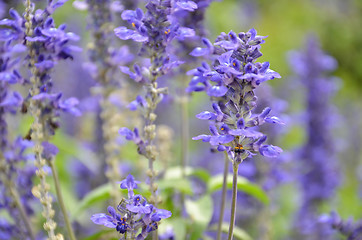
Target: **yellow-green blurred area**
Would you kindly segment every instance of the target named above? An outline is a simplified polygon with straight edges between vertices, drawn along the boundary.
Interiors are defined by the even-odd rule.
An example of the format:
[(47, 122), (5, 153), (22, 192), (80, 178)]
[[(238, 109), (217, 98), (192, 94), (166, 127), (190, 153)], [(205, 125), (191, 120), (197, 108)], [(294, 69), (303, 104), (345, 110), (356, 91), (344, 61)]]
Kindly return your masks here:
[[(282, 77), (269, 82), (280, 99), (288, 95), (289, 108), (285, 114), (294, 116), (305, 110), (305, 96), (292, 86), (299, 86), (300, 82), (294, 84), (293, 72), (287, 58), (287, 52), (304, 49), (307, 36), (313, 34), (319, 38), (322, 50), (336, 59), (339, 67), (331, 75), (340, 78), (340, 87), (332, 100), (340, 117), (333, 131), (341, 174), (341, 183), (334, 198), (319, 211), (326, 214), (335, 209), (345, 219), (351, 216), (355, 219), (362, 219), (362, 175), (362, 159), (362, 30), (362, 0), (226, 0), (212, 2), (206, 14), (206, 27), (209, 33), (208, 37), (212, 43), (220, 32), (245, 32), (254, 27), (259, 35), (268, 36), (261, 48), (263, 55), (259, 61), (269, 61), (272, 69), (280, 73)], [(57, 133), (53, 142), (60, 150), (56, 164), (58, 168), (63, 190), (70, 212), (76, 214), (73, 218), (92, 226), (91, 222), (87, 223), (91, 214), (101, 211), (106, 212), (105, 203), (109, 197), (108, 185), (103, 186), (86, 199), (76, 199), (73, 188), (74, 180), (69, 172), (72, 159), (80, 159), (88, 167), (97, 169), (101, 167), (96, 158), (95, 154), (85, 148), (80, 141), (94, 134), (94, 123), (89, 123), (91, 117), (84, 116), (78, 121), (86, 121), (76, 126), (82, 131), (73, 136), (60, 129)], [(269, 221), (270, 234), (267, 239), (283, 239), (288, 235), (300, 202), (297, 182), (291, 182), (279, 187), (273, 193), (273, 200), (264, 208), (270, 208), (272, 217)], [(70, 0), (55, 12), (54, 18), (57, 25), (66, 21), (70, 30), (80, 35), (83, 49), (82, 58), (86, 59), (86, 49), (91, 40), (87, 23), (87, 12), (74, 9)], [(288, 154), (292, 155), (305, 141), (306, 129), (297, 121), (277, 143)], [(198, 128), (202, 123), (194, 116), (205, 109), (209, 100), (207, 94), (192, 94), (189, 106), (190, 138), (201, 132)], [(132, 142), (122, 148), (122, 158), (141, 176), (146, 179), (144, 172), (148, 164), (137, 155), (137, 149)], [(162, 195), (165, 199), (164, 206), (173, 208), (171, 193), (176, 189), (188, 195), (192, 195), (192, 189), (188, 186), (189, 182), (179, 182), (171, 177), (167, 181), (161, 181), (160, 185), (167, 192)], [(164, 109), (175, 111), (159, 121), (176, 128), (175, 132), (178, 133), (180, 108), (174, 102), (173, 105)], [(202, 158), (200, 148), (209, 148), (208, 144), (190, 140), (190, 162), (191, 167)], [(176, 134), (172, 146), (173, 159), (170, 160), (169, 167), (178, 167), (181, 150), (181, 137)], [(248, 193), (262, 202), (268, 202), (260, 189), (253, 185), (241, 185), (240, 189)], [(178, 218), (169, 221), (172, 226), (185, 225), (184, 219)], [(189, 175), (195, 175), (204, 180), (212, 179), (201, 171), (193, 172)], [(220, 160), (214, 163), (223, 167), (222, 154), (216, 154), (212, 161)], [(26, 119), (20, 131), (25, 134), (32, 119)], [(252, 238), (258, 235), (256, 229), (244, 229)], [(209, 199), (201, 198), (200, 205), (209, 206)], [(24, 10), (20, 2), (14, 6), (21, 12)], [(188, 205), (191, 209), (199, 204), (196, 200)], [(186, 230), (180, 227), (180, 234), (186, 234)], [(245, 235), (241, 234), (239, 239), (248, 239)], [(147, 194), (147, 186), (140, 190)], [(92, 213), (85, 211), (89, 208), (93, 208)], [(53, 74), (61, 74), (58, 68)], [(283, 92), (292, 89), (296, 92)], [(175, 185), (184, 185), (183, 189)], [(83, 239), (98, 239), (95, 237)], [(217, 190), (210, 190), (210, 194)], [(69, 84), (69, 88), (75, 87)], [(156, 168), (162, 165), (158, 163)], [(207, 126), (203, 128), (207, 131)]]

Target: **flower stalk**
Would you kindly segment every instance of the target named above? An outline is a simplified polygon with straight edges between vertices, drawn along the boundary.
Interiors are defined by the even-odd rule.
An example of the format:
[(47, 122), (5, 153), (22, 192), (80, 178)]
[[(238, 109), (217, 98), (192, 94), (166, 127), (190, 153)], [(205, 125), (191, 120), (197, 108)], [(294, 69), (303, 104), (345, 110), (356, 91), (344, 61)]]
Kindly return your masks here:
[(237, 183), (238, 173), (239, 163), (235, 162), (233, 164), (233, 176), (232, 195), (231, 214), (230, 221), (228, 237), (228, 240), (232, 240), (233, 239), (233, 235), (235, 223), (236, 204), (237, 202)]
[(217, 240), (221, 240), (222, 230), (222, 226), (224, 215), (226, 201), (227, 185), (227, 181), (229, 169), (228, 170), (229, 162), (229, 158), (227, 153), (225, 150), (224, 155), (225, 155), (224, 160), (224, 166), (223, 179), (222, 192), (220, 210), (220, 214), (218, 222), (217, 233)]
[[(212, 107), (213, 111), (205, 111), (196, 115), (197, 118), (209, 121), (210, 135), (202, 134), (191, 139), (196, 140), (202, 140), (210, 143), (213, 149), (230, 155), (233, 165), (233, 192), (229, 233), (228, 239), (232, 240), (235, 221), (235, 217), (237, 194), (237, 177), (239, 165), (243, 160), (259, 153), (264, 156), (269, 157), (277, 157), (283, 150), (276, 146), (264, 144), (268, 137), (261, 132), (257, 131), (253, 128), (259, 126), (267, 122), (272, 123), (284, 124), (277, 116), (268, 116), (272, 109), (268, 107), (258, 114), (254, 113), (253, 110), (256, 106), (256, 102), (257, 98), (254, 91), (262, 82), (276, 78), (280, 78), (280, 75), (269, 68), (269, 62), (260, 63), (255, 60), (263, 55), (259, 52), (260, 44), (264, 43), (264, 36), (259, 36), (255, 29), (250, 29), (247, 33), (242, 32), (238, 34), (231, 31), (227, 34), (223, 33), (216, 39), (214, 46), (208, 39), (204, 38), (203, 42), (206, 48), (195, 48), (190, 54), (194, 56), (215, 55), (213, 64), (210, 66), (205, 62), (199, 67), (190, 71), (193, 77), (187, 90), (191, 92), (205, 91), (212, 98)], [(220, 225), (217, 233), (220, 234)]]
[[(69, 112), (77, 116), (81, 114), (79, 110), (74, 106), (78, 104), (77, 98), (70, 98), (66, 100), (61, 100), (62, 93), (52, 93), (52, 79), (50, 72), (58, 60), (73, 59), (72, 52), (80, 49), (75, 46), (67, 46), (68, 41), (76, 41), (79, 39), (77, 35), (70, 33), (64, 31), (66, 27), (64, 24), (56, 28), (51, 14), (63, 3), (49, 1), (45, 10), (38, 9), (34, 15), (34, 4), (29, 0), (25, 4), (25, 28), (24, 33), (25, 41), (28, 51), (28, 66), (31, 73), (30, 80), (31, 86), (29, 92), (28, 104), (30, 113), (34, 119), (31, 129), (30, 137), (34, 143), (35, 165), (37, 168), (36, 174), (40, 181), (40, 183), (32, 188), (33, 195), (38, 198), (43, 206), (43, 215), (45, 219), (44, 228), (47, 232), (50, 240), (56, 240), (65, 239), (61, 233), (55, 234), (55, 230), (57, 225), (53, 219), (55, 212), (52, 207), (52, 198), (49, 193), (50, 187), (46, 180), (48, 174), (45, 170), (46, 165), (54, 169), (50, 163), (59, 150), (56, 147), (48, 142), (51, 136), (55, 134), (55, 130), (60, 126), (57, 120), (60, 111)], [(63, 201), (59, 189), (59, 183), (55, 170), (52, 176), (56, 178), (56, 185), (59, 201)], [(75, 239), (69, 220), (67, 226), (72, 240)], [(62, 209), (66, 223), (67, 214), (64, 207)]]
[[(46, 220), (43, 226), (47, 232), (50, 240), (56, 240), (64, 238), (61, 234), (55, 235), (56, 223), (53, 219), (55, 212), (52, 207), (52, 198), (49, 194), (50, 185), (46, 181), (47, 172), (43, 171), (47, 161), (42, 157), (43, 148), (41, 143), (44, 139), (44, 120), (41, 116), (41, 112), (38, 100), (30, 99), (30, 110), (31, 114), (34, 118), (34, 121), (31, 127), (32, 132), (31, 137), (35, 145), (34, 147), (35, 157), (35, 165), (38, 169), (36, 174), (40, 181), (39, 185), (33, 187), (32, 191), (34, 196), (38, 198), (43, 206), (43, 210), (42, 214)], [(32, 97), (40, 93), (39, 89), (41, 85), (38, 75), (38, 71), (35, 65), (37, 56), (32, 42), (27, 41), (27, 46), (29, 50), (29, 55), (30, 57), (29, 62), (31, 73), (31, 77), (30, 79), (32, 86), (30, 93)], [(33, 37), (32, 14), (32, 4), (30, 0), (26, 0), (26, 5), (25, 13), (26, 21), (26, 36)]]
[(119, 165), (120, 146), (115, 142), (118, 135), (118, 129), (123, 122), (123, 118), (116, 106), (110, 102), (111, 95), (118, 94), (115, 90), (119, 88), (118, 84), (115, 80), (115, 71), (119, 63), (122, 59), (116, 59), (116, 55), (122, 53), (121, 50), (114, 49), (110, 46), (114, 45), (113, 38), (113, 20), (111, 10), (111, 1), (107, 0), (105, 1), (87, 0), (90, 24), (92, 31), (93, 42), (89, 47), (88, 51), (91, 65), (97, 69), (92, 76), (99, 84), (100, 92), (100, 122), (101, 128), (100, 145), (100, 158), (105, 162), (106, 168), (106, 176), (112, 187), (111, 193), (111, 197), (114, 204), (118, 202), (120, 198), (120, 193), (117, 182), (120, 178)]
[(148, 166), (147, 175), (149, 178), (149, 186), (151, 194), (150, 202), (156, 206), (160, 200), (157, 198), (157, 185), (155, 181), (157, 174), (154, 168), (154, 163), (158, 157), (159, 153), (155, 145), (156, 131), (155, 121), (157, 117), (155, 111), (159, 103), (167, 92), (167, 88), (158, 88), (158, 82), (159, 78), (165, 75), (182, 63), (169, 53), (166, 49), (174, 38), (193, 37), (194, 31), (190, 29), (181, 27), (177, 21), (171, 17), (174, 7), (170, 1), (163, 1), (149, 0), (145, 7), (147, 11), (145, 13), (139, 8), (134, 11), (130, 10), (123, 11), (121, 18), (129, 23), (130, 29), (122, 26), (114, 29), (116, 36), (123, 40), (133, 39), (133, 41), (143, 43), (139, 55), (146, 58), (150, 62), (140, 66), (136, 64), (133, 65), (134, 73), (129, 67), (121, 66), (120, 68), (123, 73), (127, 74), (135, 81), (141, 84), (146, 92), (144, 96), (137, 96), (136, 100), (130, 103), (129, 107), (132, 111), (140, 108), (144, 120), (142, 137), (136, 127), (133, 132), (126, 128), (120, 128), (120, 134), (126, 137), (127, 140), (133, 140), (138, 146), (138, 153), (146, 157), (148, 161)]
[(20, 197), (18, 192), (14, 185), (12, 183), (7, 177), (5, 173), (6, 173), (6, 161), (1, 152), (0, 155), (0, 169), (2, 173), (1, 174), (1, 181), (4, 185), (8, 191), (16, 207), (20, 214), (21, 220), (22, 220), (27, 231), (28, 236), (31, 240), (35, 240), (36, 239), (34, 233), (32, 229), (30, 220), (27, 215), (23, 206), (20, 200)]
[(71, 240), (76, 240), (76, 238), (70, 221), (68, 215), (63, 198), (61, 190), (60, 183), (57, 171), (54, 163), (54, 159), (50, 159), (52, 160), (48, 161), (48, 165), (51, 167), (52, 173), (53, 178), (56, 191), (57, 199), (59, 203), (61, 210), (63, 214), (64, 219), (67, 231)]

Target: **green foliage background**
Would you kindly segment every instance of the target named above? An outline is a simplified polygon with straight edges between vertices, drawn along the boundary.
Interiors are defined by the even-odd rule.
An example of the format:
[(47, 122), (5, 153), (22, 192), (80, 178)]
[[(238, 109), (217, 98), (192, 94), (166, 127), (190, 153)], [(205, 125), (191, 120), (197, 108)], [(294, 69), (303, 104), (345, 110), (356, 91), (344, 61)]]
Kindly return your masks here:
[[(225, 0), (212, 3), (207, 13), (207, 21), (211, 41), (221, 32), (232, 30), (236, 32), (246, 31), (250, 28), (254, 27), (260, 35), (268, 35), (266, 42), (262, 47), (263, 56), (261, 61), (270, 61), (271, 68), (283, 75), (281, 80), (271, 81), (271, 85), (278, 90), (291, 81), (291, 70), (286, 57), (287, 52), (294, 49), (301, 49), (304, 45), (306, 36), (312, 33), (317, 35), (321, 41), (322, 48), (328, 53), (337, 59), (339, 66), (334, 75), (341, 79), (341, 87), (334, 100), (342, 117), (335, 136), (340, 143), (341, 149), (339, 156), (339, 160), (343, 173), (343, 180), (336, 197), (320, 211), (328, 213), (331, 209), (337, 209), (342, 217), (362, 218), (362, 202), (357, 190), (362, 186), (357, 177), (356, 169), (362, 165), (362, 156), (360, 146), (353, 146), (349, 133), (352, 126), (359, 130), (353, 133), (361, 139), (362, 77), (362, 1), (358, 0), (313, 0), (277, 0), (273, 1), (265, 0), (246, 1), (232, 0)], [(91, 168), (95, 160), (91, 153), (80, 145), (77, 139), (67, 135), (60, 130), (56, 135), (54, 142), (60, 149), (60, 153), (57, 157), (57, 165), (66, 202), (73, 218), (87, 224), (92, 213), (105, 211), (104, 204), (109, 198), (109, 185), (100, 186), (94, 190), (82, 200), (75, 199), (73, 192), (73, 181), (67, 170), (72, 157), (76, 157)], [(190, 215), (192, 222), (187, 221), (181, 217), (182, 213), (177, 213), (163, 225), (173, 225), (177, 234), (180, 240), (191, 228), (193, 239), (197, 239), (202, 236), (202, 232), (196, 232), (206, 229), (212, 214), (213, 204), (211, 193), (221, 189), (219, 176), (211, 176), (202, 169), (190, 168), (187, 174), (196, 176), (209, 187), (209, 191), (199, 198), (190, 198), (186, 203), (186, 210)], [(276, 191), (279, 208), (278, 213), (271, 223), (272, 235), (269, 239), (282, 239), (288, 231), (293, 214), (298, 206), (298, 193), (296, 189), (296, 183), (289, 183)], [(55, 14), (55, 23), (68, 22), (69, 28), (73, 30), (80, 27), (83, 33), (82, 43), (85, 47), (89, 39), (89, 34), (86, 28), (86, 13), (75, 10), (72, 6), (71, 0)], [(164, 191), (165, 207), (173, 207), (171, 195), (177, 191), (192, 196), (192, 187), (189, 180), (181, 179), (180, 175), (174, 173), (180, 169), (174, 163), (172, 178), (160, 183), (160, 188)], [(301, 126), (294, 126), (281, 142), (281, 147), (287, 151), (291, 151), (303, 142), (305, 131)], [(258, 186), (245, 180), (241, 179), (239, 189), (248, 193), (263, 203), (268, 204), (268, 197)], [(198, 103), (207, 100), (206, 96), (195, 96), (191, 101), (190, 115), (192, 119), (197, 112)], [(127, 159), (137, 159), (135, 148), (131, 143), (122, 154)], [(304, 109), (300, 99), (292, 99), (290, 112), (296, 112)], [(238, 229), (238, 239), (253, 239), (253, 230), (249, 234), (247, 229)], [(97, 239), (102, 235), (110, 233), (106, 230), (102, 230), (97, 234), (83, 238), (84, 240)], [(20, 132), (25, 135), (31, 120), (26, 118), (23, 122)], [(198, 143), (192, 142), (191, 151), (199, 147)], [(175, 143), (175, 155), (181, 151)], [(143, 187), (140, 191), (147, 195), (147, 187)], [(255, 10), (248, 8), (251, 4)], [(20, 12), (23, 7), (19, 6)]]

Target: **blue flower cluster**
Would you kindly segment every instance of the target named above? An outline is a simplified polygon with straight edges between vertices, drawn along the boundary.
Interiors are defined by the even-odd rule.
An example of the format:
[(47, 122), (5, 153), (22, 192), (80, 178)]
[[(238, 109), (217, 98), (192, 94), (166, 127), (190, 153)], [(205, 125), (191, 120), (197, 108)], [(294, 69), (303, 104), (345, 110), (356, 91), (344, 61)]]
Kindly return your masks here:
[[(40, 80), (38, 90), (32, 89), (29, 95), (24, 101), (25, 110), (30, 98), (39, 101), (42, 106), (43, 114), (47, 115), (58, 116), (60, 111), (68, 112), (75, 115), (80, 115), (80, 111), (75, 107), (78, 103), (77, 98), (71, 98), (61, 101), (62, 93), (50, 93), (53, 86), (51, 79), (50, 72), (58, 61), (62, 59), (73, 59), (73, 52), (79, 52), (81, 49), (73, 45), (69, 45), (69, 41), (78, 41), (79, 37), (73, 33), (65, 31), (67, 25), (63, 24), (56, 28), (53, 18), (49, 15), (54, 12), (56, 8), (60, 7), (65, 1), (55, 1), (49, 3), (45, 10), (37, 9), (34, 14), (30, 16), (34, 29), (31, 34), (27, 32), (25, 16), (20, 16), (16, 10), (11, 9), (9, 13), (12, 19), (4, 19), (0, 21), (0, 26), (4, 26), (0, 31), (0, 41), (4, 42), (4, 46), (9, 50), (8, 54), (18, 54), (26, 50), (24, 43), (27, 41), (31, 47), (30, 55), (25, 58), (28, 59), (34, 58), (34, 62), (29, 62), (35, 66), (37, 70), (36, 75)], [(29, 82), (23, 79), (19, 73), (19, 67), (11, 72), (4, 72), (0, 77), (10, 83), (22, 82), (27, 83)], [(58, 124), (49, 120), (47, 125), (52, 133)], [(16, 95), (18, 100), (20, 96)], [(16, 102), (12, 101), (13, 105)]]
[(266, 122), (284, 124), (278, 117), (268, 115), (271, 110), (268, 106), (259, 114), (253, 114), (252, 111), (256, 106), (257, 98), (253, 90), (263, 82), (276, 78), (281, 78), (278, 73), (270, 69), (268, 62), (260, 63), (255, 60), (263, 55), (259, 52), (260, 44), (264, 43), (264, 36), (258, 36), (254, 28), (245, 33), (242, 32), (237, 35), (232, 30), (227, 34), (223, 33), (217, 38), (214, 45), (206, 38), (203, 39), (206, 48), (195, 48), (190, 54), (194, 56), (208, 56), (214, 60), (212, 67), (205, 62), (199, 67), (188, 72), (188, 75), (194, 75), (186, 91), (191, 92), (205, 91), (213, 100), (213, 111), (205, 111), (197, 115), (197, 118), (204, 120), (209, 120), (211, 135), (200, 135), (192, 139), (197, 140), (202, 140), (209, 143), (219, 151), (228, 151), (234, 160), (240, 161), (259, 152), (262, 156), (273, 157), (278, 156), (282, 151), (279, 147), (265, 144), (267, 137), (254, 128)]
[(134, 189), (138, 188), (138, 181), (136, 181), (132, 175), (128, 175), (127, 178), (120, 182), (120, 189), (128, 189), (128, 199), (122, 199), (122, 200), (117, 207), (118, 213), (111, 205), (107, 208), (109, 215), (103, 213), (95, 214), (90, 219), (96, 224), (103, 225), (110, 228), (115, 228), (120, 234), (124, 234), (122, 239), (128, 239), (127, 236), (131, 236), (131, 239), (142, 240), (146, 238), (149, 233), (157, 229), (159, 222), (163, 219), (168, 218), (172, 215), (171, 212), (163, 209), (159, 209), (148, 203), (146, 199), (141, 194), (134, 195)]
[(321, 223), (325, 223), (330, 227), (337, 231), (344, 236), (346, 236), (348, 240), (358, 240), (362, 238), (362, 222), (361, 220), (357, 221), (353, 221), (352, 217), (347, 220), (343, 220), (337, 213), (333, 211), (328, 215), (323, 215), (319, 218), (319, 222)]
[[(60, 238), (61, 234), (55, 235), (54, 231), (56, 224), (52, 219), (54, 212), (51, 208), (52, 199), (47, 192), (49, 188), (45, 180), (47, 173), (44, 168), (46, 161), (51, 161), (58, 151), (56, 147), (48, 142), (50, 137), (59, 126), (58, 118), (61, 111), (70, 113), (77, 116), (81, 113), (76, 107), (79, 101), (75, 98), (61, 100), (62, 94), (52, 92), (53, 85), (51, 72), (59, 60), (73, 59), (73, 52), (79, 52), (79, 48), (68, 43), (72, 41), (78, 41), (79, 37), (73, 33), (65, 31), (65, 23), (56, 28), (52, 15), (56, 9), (64, 4), (65, 0), (47, 1), (45, 9), (35, 9), (35, 5), (27, 0), (25, 13), (21, 15), (15, 10), (11, 9), (9, 13), (11, 18), (0, 20), (1, 59), (0, 90), (1, 95), (0, 120), (6, 112), (14, 112), (20, 105), (23, 113), (28, 113), (28, 108), (35, 119), (31, 129), (25, 138), (33, 140), (37, 171), (34, 166), (22, 175), (23, 180), (15, 186), (3, 184), (12, 192), (12, 201), (17, 204), (21, 217), (30, 238), (34, 239), (30, 224), (26, 217), (27, 204), (24, 204), (25, 211), (22, 211), (23, 186), (27, 190), (28, 198), (33, 195), (39, 198), (44, 207), (43, 215), (47, 220), (43, 227), (48, 231), (50, 239)], [(4, 169), (9, 181), (16, 181), (14, 176), (26, 170), (19, 162), (25, 160), (21, 156), (29, 144), (19, 138), (11, 149), (1, 149), (1, 161), (3, 157), (9, 162), (10, 169)], [(29, 94), (23, 99), (18, 93), (7, 90), (9, 84), (31, 84)], [(35, 171), (40, 180), (40, 184), (34, 188), (31, 179)], [(20, 72), (26, 76), (22, 69), (24, 65), (30, 72), (30, 79), (21, 76)], [(19, 148), (21, 155), (14, 154)], [(0, 139), (5, 139), (2, 135)], [(28, 192), (32, 189), (32, 193)]]
[(194, 2), (190, 1), (184, 2), (178, 1), (175, 8), (171, 7), (171, 2), (165, 2), (161, 4), (161, 2), (156, 0), (149, 0), (146, 6), (147, 12), (144, 14), (142, 10), (138, 7), (135, 11), (131, 10), (125, 10), (122, 14), (122, 19), (128, 22), (132, 27), (132, 29), (122, 26), (114, 29), (116, 36), (123, 40), (133, 39), (133, 41), (142, 43), (142, 47), (139, 55), (150, 58), (152, 67), (141, 67), (135, 63), (133, 72), (127, 67), (122, 66), (121, 69), (124, 73), (129, 75), (135, 82), (150, 83), (154, 79), (165, 74), (175, 67), (183, 63), (174, 56), (172, 56), (166, 48), (173, 39), (183, 40), (189, 37), (193, 37), (195, 34), (194, 30), (190, 28), (180, 26), (179, 22), (174, 18), (172, 16), (173, 12), (182, 5), (184, 10), (193, 11), (196, 6)]

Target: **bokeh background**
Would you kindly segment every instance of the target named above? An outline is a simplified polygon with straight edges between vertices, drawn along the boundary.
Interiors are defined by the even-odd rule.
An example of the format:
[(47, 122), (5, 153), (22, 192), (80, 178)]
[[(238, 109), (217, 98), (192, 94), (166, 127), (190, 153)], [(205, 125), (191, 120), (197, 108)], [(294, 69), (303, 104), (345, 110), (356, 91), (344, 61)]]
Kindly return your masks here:
[[(272, 69), (280, 73), (282, 78), (268, 82), (269, 85), (261, 90), (272, 96), (261, 98), (266, 104), (273, 105), (272, 99), (277, 99), (284, 104), (280, 111), (281, 117), (287, 124), (279, 127), (275, 144), (283, 148), (284, 152), (280, 161), (268, 161), (268, 166), (275, 166), (286, 175), (266, 192), (270, 204), (265, 204), (254, 190), (249, 190), (254, 197), (241, 192), (239, 199), (237, 225), (252, 239), (293, 239), (293, 227), (297, 219), (298, 210), (302, 204), (299, 179), (303, 166), (303, 161), (300, 157), (300, 151), (309, 151), (301, 147), (306, 143), (308, 133), (302, 116), (306, 109), (306, 94), (302, 81), (293, 71), (293, 66), (288, 59), (290, 51), (302, 51), (306, 48), (307, 38), (312, 35), (320, 41), (320, 49), (337, 60), (338, 67), (327, 75), (335, 77), (336, 89), (329, 103), (337, 114), (329, 134), (333, 139), (338, 169), (334, 176), (340, 180), (339, 185), (332, 197), (317, 211), (321, 214), (328, 214), (333, 210), (337, 211), (344, 220), (350, 217), (357, 220), (362, 218), (362, 53), (362, 0), (278, 0), (274, 1), (262, 0), (224, 0), (212, 2), (207, 11), (205, 26), (208, 30), (208, 37), (212, 42), (220, 32), (240, 32), (255, 28), (260, 35), (268, 36), (261, 49), (263, 56), (259, 61), (269, 61)], [(67, 206), (76, 222), (77, 234), (85, 239), (106, 239), (102, 234), (108, 233), (100, 227), (95, 227), (89, 219), (92, 214), (105, 211), (109, 195), (105, 181), (103, 164), (97, 160), (97, 145), (95, 136), (97, 132), (97, 100), (91, 93), (95, 82), (83, 67), (83, 63), (87, 61), (87, 47), (91, 41), (90, 31), (87, 26), (87, 13), (74, 8), (70, 0), (54, 14), (56, 24), (66, 22), (69, 30), (81, 36), (80, 44), (84, 51), (71, 62), (61, 63), (56, 67), (54, 80), (56, 88), (62, 91), (66, 97), (75, 96), (81, 101), (80, 106), (84, 116), (78, 118), (65, 116), (53, 142), (61, 149), (56, 161)], [(186, 234), (188, 213), (177, 208), (181, 191), (194, 200), (205, 194), (205, 182), (191, 176), (188, 182), (167, 180), (167, 170), (177, 170), (182, 149), (180, 136), (181, 112), (177, 95), (183, 88), (175, 81), (165, 79), (163, 83), (171, 88), (170, 95), (165, 98), (160, 107), (158, 123), (166, 126), (167, 134), (171, 132), (170, 153), (167, 163), (161, 162), (156, 166), (166, 178), (160, 181), (165, 208), (173, 211), (175, 218), (166, 221), (162, 228), (163, 232), (169, 226), (173, 226), (177, 240)], [(199, 175), (208, 174), (213, 178), (222, 172), (223, 162), (223, 154), (211, 152), (207, 143), (190, 140), (189, 165), (200, 170)], [(135, 174), (136, 178), (144, 182), (147, 178), (144, 173), (147, 166), (146, 162), (137, 155), (135, 146), (120, 139), (122, 146), (120, 170), (124, 177), (129, 173)], [(209, 107), (209, 97), (204, 93), (190, 95), (189, 112), (190, 137), (203, 133), (209, 128), (204, 121), (198, 120), (195, 115)], [(255, 173), (255, 168), (262, 166), (265, 159), (257, 158), (242, 163), (239, 174), (259, 186), (265, 183)], [(212, 193), (213, 204), (204, 204), (205, 209), (196, 207), (199, 215), (204, 215), (214, 223), (217, 221), (220, 187)], [(24, 9), (20, 0), (0, 1), (1, 17), (7, 17), (8, 8), (17, 8), (21, 13)], [(24, 118), (15, 122), (14, 126), (20, 126), (17, 131), (21, 134), (26, 134), (31, 119)], [(266, 228), (266, 234), (261, 234), (260, 224)], [(190, 81), (190, 76), (182, 76), (183, 81)], [(335, 239), (346, 239), (342, 236), (337, 234)], [(214, 234), (210, 230), (208, 236), (213, 239)], [(328, 166), (328, 159), (323, 159)], [(225, 218), (227, 222), (228, 207)]]

